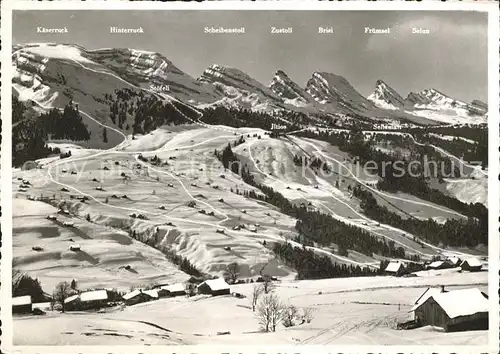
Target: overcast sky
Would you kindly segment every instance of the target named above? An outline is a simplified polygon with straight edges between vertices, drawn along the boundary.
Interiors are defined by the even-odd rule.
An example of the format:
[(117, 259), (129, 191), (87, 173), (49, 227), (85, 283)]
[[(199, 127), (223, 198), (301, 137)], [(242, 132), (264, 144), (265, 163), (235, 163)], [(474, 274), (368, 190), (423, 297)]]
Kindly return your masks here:
[[(372, 92), (377, 79), (383, 79), (404, 97), (410, 92), (433, 87), (457, 99), (468, 101), (479, 98), (487, 103), (487, 14), (470, 12), (337, 11), (119, 11), (15, 11), (13, 18), (13, 43), (44, 42), (75, 43), (89, 49), (108, 47), (125, 47), (160, 52), (182, 70), (196, 78), (212, 63), (239, 68), (267, 86), (276, 70), (281, 69), (293, 80), (303, 87), (314, 71), (324, 71), (343, 76), (365, 96)], [(245, 27), (246, 33), (242, 35), (210, 35), (202, 33), (204, 26)], [(132, 28), (143, 26), (145, 35), (109, 34), (109, 26)], [(36, 26), (52, 28), (67, 26), (69, 34), (36, 34)], [(364, 33), (364, 27), (391, 28), (391, 35), (369, 35)], [(293, 35), (270, 34), (270, 26), (293, 27)], [(317, 35), (317, 26), (334, 26), (336, 35)], [(432, 32), (428, 35), (410, 34), (413, 27), (428, 28)]]

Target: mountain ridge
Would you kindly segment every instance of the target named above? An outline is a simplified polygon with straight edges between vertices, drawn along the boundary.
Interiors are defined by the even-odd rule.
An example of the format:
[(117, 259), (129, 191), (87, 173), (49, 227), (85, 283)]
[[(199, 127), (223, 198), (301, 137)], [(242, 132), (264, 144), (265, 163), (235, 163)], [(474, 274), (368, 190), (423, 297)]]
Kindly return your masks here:
[[(89, 50), (77, 45), (46, 43), (32, 43), (23, 45), (15, 45), (16, 52), (14, 62), (16, 73), (13, 80), (19, 88), (43, 102), (64, 106), (68, 100), (61, 100), (63, 95), (76, 95), (102, 114), (99, 100), (106, 91), (113, 91), (113, 85), (119, 88), (123, 86), (129, 89), (146, 88), (156, 85), (170, 89), (167, 95), (201, 108), (220, 105), (270, 113), (287, 111), (309, 114), (338, 114), (369, 119), (418, 120), (417, 116), (425, 117), (424, 124), (428, 124), (432, 121), (443, 121), (442, 117), (436, 117), (426, 111), (460, 110), (462, 120), (468, 119), (467, 114), (482, 117), (487, 112), (486, 104), (476, 99), (475, 104), (469, 104), (453, 99), (434, 89), (412, 92), (405, 99), (381, 79), (377, 80), (375, 92), (367, 97), (358, 92), (345, 77), (330, 72), (314, 71), (304, 87), (295, 82), (282, 70), (277, 70), (267, 86), (237, 68), (215, 64), (209, 65), (199, 77), (195, 78), (178, 68), (174, 63), (161, 53), (127, 48), (106, 48)], [(88, 71), (113, 73), (118, 81), (109, 84), (106, 89), (100, 85), (101, 77), (92, 74)], [(84, 73), (72, 63), (87, 69)], [(90, 82), (80, 82), (81, 75)], [(88, 98), (89, 93), (95, 102)]]

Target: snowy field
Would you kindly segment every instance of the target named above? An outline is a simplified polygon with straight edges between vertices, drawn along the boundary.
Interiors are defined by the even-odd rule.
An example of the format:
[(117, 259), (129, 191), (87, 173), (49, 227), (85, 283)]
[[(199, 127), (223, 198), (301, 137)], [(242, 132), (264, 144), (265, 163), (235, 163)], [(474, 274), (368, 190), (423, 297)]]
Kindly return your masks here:
[[(129, 237), (127, 233), (114, 228), (91, 224), (84, 220), (61, 215), (56, 222), (46, 219), (46, 215), (56, 215), (57, 209), (43, 202), (15, 199), (13, 203), (13, 267), (28, 272), (31, 276), (40, 278), (43, 290), (50, 294), (58, 282), (77, 279), (81, 288), (102, 287), (111, 287), (128, 291), (130, 287), (165, 281), (185, 281), (189, 276), (178, 270), (176, 266), (168, 262), (161, 252)], [(81, 252), (73, 252), (68, 249), (73, 243), (81, 246)], [(73, 227), (64, 226), (64, 222), (73, 222)], [(31, 250), (35, 246), (43, 247), (42, 251)], [(131, 266), (129, 270), (124, 269), (127, 265)]]
[[(237, 262), (242, 265), (242, 276), (256, 276), (265, 264), (267, 272), (280, 277), (294, 276), (294, 272), (279, 262), (263, 242), (290, 239), (296, 236), (294, 219), (281, 213), (276, 207), (234, 193), (254, 190), (237, 175), (225, 170), (213, 153), (242, 136), (246, 142), (233, 148), (258, 182), (270, 186), (295, 203), (303, 203), (311, 210), (321, 210), (348, 224), (356, 225), (387, 241), (394, 241), (408, 253), (428, 258), (443, 252), (439, 247), (422, 247), (411, 235), (386, 225), (381, 225), (363, 215), (358, 201), (348, 189), (350, 183), (375, 183), (363, 170), (352, 179), (340, 180), (339, 188), (334, 187), (339, 177), (321, 177), (308, 170), (302, 175), (301, 167), (293, 164), (293, 156), (302, 152), (318, 153), (333, 166), (351, 171), (344, 153), (328, 144), (308, 139), (270, 139), (258, 129), (211, 129), (178, 126), (161, 129), (125, 142), (115, 151), (76, 149), (66, 143), (52, 144), (75, 152), (74, 158), (61, 160), (49, 158), (40, 161), (43, 168), (32, 170), (14, 170), (14, 245), (15, 267), (32, 272), (50, 286), (69, 275), (75, 269), (82, 269), (81, 280), (89, 286), (98, 286), (110, 279), (117, 279), (116, 286), (128, 289), (130, 285), (158, 280), (162, 277), (176, 279), (175, 266), (163, 270), (160, 259), (166, 259), (161, 253), (132, 239), (130, 233), (134, 231), (138, 240), (152, 243), (158, 247), (172, 250), (206, 273), (221, 274), (228, 263)], [(395, 206), (422, 218), (433, 217), (442, 221), (456, 216), (447, 209), (404, 194), (376, 194), (380, 203), (396, 210)], [(351, 252), (348, 258), (333, 256), (337, 262), (362, 265), (378, 264), (379, 258)], [(78, 256), (68, 250), (70, 239), (81, 245), (86, 257)], [(57, 223), (45, 218), (57, 212), (57, 207), (67, 209), (71, 215), (60, 215)], [(156, 166), (142, 162), (138, 157), (140, 153), (147, 158), (157, 156), (163, 162)], [(51, 205), (38, 201), (27, 200), (28, 196), (49, 198)], [(22, 182), (19, 178), (30, 180), (31, 186), (26, 189), (20, 188)], [(86, 194), (90, 199), (83, 204), (76, 197)], [(121, 268), (130, 265), (138, 272), (133, 274)], [(130, 217), (132, 213), (146, 215), (146, 220)], [(31, 251), (36, 244), (44, 247), (44, 252)], [(65, 221), (74, 222), (74, 227), (68, 228), (61, 224)], [(104, 273), (90, 274), (95, 266)], [(477, 254), (466, 250), (457, 250), (458, 253)], [(153, 252), (155, 256), (145, 255), (144, 251)], [(150, 259), (147, 266), (138, 265)], [(254, 137), (254, 133), (261, 134), (261, 139)]]
[[(45, 316), (15, 317), (15, 344), (242, 344), (246, 343), (293, 344), (481, 344), (486, 342), (487, 331), (444, 333), (428, 327), (406, 331), (396, 330), (396, 324), (410, 319), (408, 311), (417, 297), (429, 286), (445, 285), (449, 288), (477, 286), (484, 292), (487, 287), (487, 273), (458, 273), (456, 269), (422, 273), (412, 278), (381, 277), (294, 281), (295, 272), (281, 263), (263, 241), (283, 241), (296, 236), (294, 219), (281, 213), (276, 207), (235, 193), (258, 191), (243, 182), (239, 176), (224, 169), (213, 153), (244, 136), (246, 142), (233, 148), (258, 182), (272, 187), (295, 203), (305, 203), (310, 210), (321, 210), (346, 223), (358, 226), (425, 258), (440, 254), (487, 255), (487, 249), (469, 250), (443, 250), (435, 246), (420, 246), (409, 234), (365, 218), (356, 198), (351, 198), (347, 180), (335, 188), (336, 177), (324, 178), (309, 171), (303, 175), (291, 161), (298, 152), (318, 153), (335, 166), (353, 172), (344, 154), (334, 147), (308, 139), (271, 139), (255, 129), (173, 127), (161, 129), (126, 141), (115, 150), (105, 151), (76, 149), (64, 142), (53, 142), (63, 148), (75, 150), (75, 156), (62, 160), (51, 158), (41, 160), (41, 169), (14, 170), (13, 181), (14, 202), (13, 266), (40, 279), (44, 290), (49, 293), (59, 281), (76, 279), (80, 288), (105, 287), (126, 291), (133, 287), (184, 281), (189, 277), (166, 258), (164, 254), (146, 243), (186, 258), (199, 269), (213, 275), (222, 275), (228, 263), (237, 262), (241, 267), (240, 278), (257, 277), (264, 266), (266, 273), (280, 278), (276, 293), (284, 303), (315, 310), (312, 322), (286, 328), (280, 326), (275, 333), (261, 333), (257, 319), (249, 306), (252, 284), (234, 285), (230, 290), (247, 295), (242, 299), (230, 296), (163, 299), (124, 308), (110, 308), (104, 313), (57, 313), (49, 311)], [(409, 212), (446, 218), (448, 210), (415, 198), (387, 193), (383, 196), (399, 207), (412, 205)], [(346, 258), (318, 249), (331, 255), (336, 262), (359, 265), (378, 265), (380, 256), (370, 257), (351, 250)], [(366, 172), (360, 171), (351, 183), (371, 184), (376, 182)], [(162, 162), (154, 166), (141, 160), (139, 154), (147, 158), (157, 156)], [(68, 246), (78, 244), (82, 249), (78, 252), (70, 251)], [(78, 200), (83, 194), (89, 198), (84, 202)], [(57, 215), (57, 220), (46, 219), (50, 215)], [(23, 178), (31, 183), (24, 187)], [(229, 336), (216, 334), (230, 331)], [(34, 200), (43, 196), (47, 201)]]
[[(300, 308), (313, 308), (313, 318), (311, 322), (286, 328), (279, 324), (275, 333), (261, 333), (257, 318), (250, 307), (250, 297), (254, 284), (231, 285), (231, 291), (243, 294), (248, 297), (240, 299), (228, 295), (215, 297), (204, 296), (168, 298), (123, 308), (110, 308), (104, 313), (48, 313), (44, 316), (26, 316), (14, 317), (14, 343), (18, 345), (56, 345), (73, 344), (84, 345), (199, 344), (302, 344), (321, 345), (332, 344), (395, 345), (442, 344), (452, 345), (457, 344), (479, 345), (487, 343), (487, 331), (473, 331), (454, 333), (444, 333), (438, 329), (429, 326), (413, 330), (396, 330), (396, 323), (411, 319), (410, 308), (427, 287), (445, 285), (448, 290), (471, 287), (478, 287), (483, 293), (487, 291), (487, 272), (475, 273), (460, 273), (449, 271), (426, 272), (426, 276), (410, 278), (377, 277), (295, 281), (283, 281), (277, 285), (275, 292), (284, 304), (292, 304)], [(231, 332), (227, 335), (217, 335), (217, 332)], [(42, 330), (50, 327), (50, 331)]]

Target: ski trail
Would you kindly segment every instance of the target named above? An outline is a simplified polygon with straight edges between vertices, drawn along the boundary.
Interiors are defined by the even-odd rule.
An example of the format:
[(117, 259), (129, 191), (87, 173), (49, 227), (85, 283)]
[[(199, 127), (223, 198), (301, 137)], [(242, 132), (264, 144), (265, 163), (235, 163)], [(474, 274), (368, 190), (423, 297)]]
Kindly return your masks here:
[(325, 154), (315, 145), (305, 140), (300, 141), (314, 148), (318, 154), (326, 158), (335, 162), (346, 169), (355, 181), (379, 195), (383, 196), (387, 198), (398, 200), (408, 203), (424, 206), (438, 210), (449, 214), (453, 214), (461, 217), (467, 219), (467, 217), (459, 213), (452, 210), (447, 210), (437, 206), (428, 203), (415, 201), (394, 196), (381, 192), (368, 185), (358, 178), (348, 167), (338, 160)]

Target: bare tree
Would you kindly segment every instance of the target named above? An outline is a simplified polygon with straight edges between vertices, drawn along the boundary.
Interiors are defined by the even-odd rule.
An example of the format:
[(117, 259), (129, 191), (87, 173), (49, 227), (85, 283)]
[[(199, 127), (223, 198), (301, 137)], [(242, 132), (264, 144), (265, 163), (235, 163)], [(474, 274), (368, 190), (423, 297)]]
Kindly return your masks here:
[(283, 307), (277, 295), (275, 294), (270, 294), (264, 296), (261, 300), (257, 308), (257, 315), (260, 323), (265, 332), (275, 331), (277, 324), (282, 320)]
[(290, 327), (295, 325), (294, 321), (298, 313), (298, 308), (293, 305), (289, 305), (284, 308), (282, 316), (283, 325), (286, 327)]
[(313, 317), (313, 309), (311, 308), (303, 308), (302, 311), (302, 315), (303, 323), (305, 322), (309, 323), (312, 321)]
[(275, 284), (273, 283), (272, 282), (271, 276), (267, 275), (263, 275), (263, 285), (264, 293), (267, 294), (271, 292), (275, 289)]
[(65, 299), (69, 297), (71, 292), (71, 287), (70, 283), (64, 281), (57, 284), (53, 294), (54, 300), (55, 301), (60, 303), (62, 307), (62, 311), (64, 314), (65, 310)]
[(55, 300), (55, 291), (52, 295), (52, 297), (50, 299), (50, 307), (51, 311), (54, 311), (55, 303), (56, 303)]
[(251, 298), (252, 304), (252, 311), (255, 312), (255, 309), (257, 305), (259, 297), (262, 295), (263, 291), (263, 287), (259, 285), (254, 285)]
[(197, 288), (195, 284), (189, 283), (186, 286), (186, 296), (189, 297), (196, 295), (196, 292)]
[(226, 275), (230, 280), (233, 284), (236, 283), (237, 280), (239, 275), (239, 265), (235, 262), (228, 264), (226, 271)]

